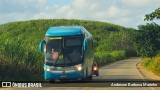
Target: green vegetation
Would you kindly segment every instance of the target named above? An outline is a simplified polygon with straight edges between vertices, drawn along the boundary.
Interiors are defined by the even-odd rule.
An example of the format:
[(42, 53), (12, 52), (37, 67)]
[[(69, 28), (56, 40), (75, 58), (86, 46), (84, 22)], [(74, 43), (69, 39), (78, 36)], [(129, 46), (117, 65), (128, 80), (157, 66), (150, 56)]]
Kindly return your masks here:
[(157, 9), (153, 12), (149, 14), (147, 14), (145, 15), (145, 19), (143, 20), (151, 21), (155, 19), (160, 19), (160, 8)]
[[(147, 25), (141, 25), (139, 26), (139, 30), (137, 32), (134, 36), (133, 41), (136, 43), (134, 43), (138, 53), (139, 54), (143, 57), (142, 64), (142, 66), (158, 75), (160, 75), (160, 25), (159, 25), (155, 23), (147, 23)], [(155, 19), (160, 19), (160, 8), (157, 9), (153, 12), (149, 14), (147, 14), (145, 15), (145, 19), (143, 20), (151, 21)]]
[(106, 65), (104, 64), (116, 61), (121, 60), (126, 58), (126, 52), (121, 50), (122, 51), (113, 51), (109, 53), (110, 52), (97, 52), (94, 54), (94, 58), (95, 60), (98, 64), (99, 65)]
[(144, 58), (142, 61), (142, 67), (143, 65), (146, 69), (151, 71), (158, 75), (160, 75), (160, 57), (155, 57), (157, 58)]
[(113, 62), (131, 56), (136, 56), (136, 52), (134, 48), (130, 36), (131, 38), (134, 32), (134, 29), (122, 27), (122, 26), (112, 24), (108, 23), (94, 21), (76, 20), (56, 19), (51, 19), (49, 20), (36, 20), (17, 22), (9, 23), (0, 25), (0, 64), (1, 62), (0, 69), (0, 80), (43, 80), (43, 72), (44, 56), (39, 52), (39, 48), (38, 47), (41, 40), (43, 40), (45, 34), (48, 28), (55, 26), (79, 25), (83, 26), (92, 34), (94, 39), (95, 61), (101, 65), (105, 64), (106, 63)]
[(160, 26), (158, 24), (154, 23), (150, 23), (149, 25), (149, 23), (146, 25), (140, 25), (139, 27), (139, 31), (135, 34), (134, 39), (133, 41), (135, 42), (135, 46), (138, 52), (138, 54), (142, 56), (143, 57), (151, 57), (151, 58), (156, 56), (156, 53), (157, 55), (159, 50), (160, 50), (159, 46), (160, 48)]

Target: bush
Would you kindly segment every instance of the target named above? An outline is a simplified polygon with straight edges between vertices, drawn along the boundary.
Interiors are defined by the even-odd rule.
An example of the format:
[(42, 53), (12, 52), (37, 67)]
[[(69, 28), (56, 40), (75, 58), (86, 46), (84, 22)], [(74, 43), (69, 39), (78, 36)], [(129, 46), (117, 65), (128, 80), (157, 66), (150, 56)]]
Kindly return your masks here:
[(129, 57), (137, 57), (138, 56), (136, 50), (134, 49), (126, 49), (126, 56)]
[(142, 66), (143, 66), (147, 68), (150, 63), (151, 61), (152, 63), (152, 59), (150, 58), (145, 58), (142, 60), (142, 64), (141, 62)]
[(154, 72), (158, 75), (160, 75), (160, 57), (156, 57), (158, 58), (155, 58), (154, 63)]
[(116, 60), (120, 60), (126, 58), (126, 54), (125, 51), (115, 51), (111, 52), (111, 54), (112, 58)]
[(97, 61), (97, 64), (102, 65), (107, 63), (112, 62), (112, 58), (110, 54), (111, 53), (103, 52), (96, 52), (94, 55), (94, 59), (96, 63)]
[(156, 56), (156, 57), (160, 57), (160, 51)]
[(160, 57), (158, 57), (154, 58), (150, 59), (152, 58), (144, 58), (142, 61), (142, 66), (143, 66), (147, 69), (154, 72), (155, 74), (160, 75)]
[(94, 55), (94, 59), (99, 65), (103, 65), (108, 63), (113, 62), (117, 60), (125, 59), (126, 58), (126, 54), (125, 51), (112, 51), (111, 53), (107, 52), (96, 52)]

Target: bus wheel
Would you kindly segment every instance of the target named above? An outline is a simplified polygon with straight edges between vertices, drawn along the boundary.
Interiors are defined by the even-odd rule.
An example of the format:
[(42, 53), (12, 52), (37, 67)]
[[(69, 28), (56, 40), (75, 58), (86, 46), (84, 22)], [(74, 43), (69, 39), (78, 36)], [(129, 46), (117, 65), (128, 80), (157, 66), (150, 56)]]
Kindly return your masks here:
[(87, 80), (83, 77), (79, 80), (83, 81)]
[(88, 78), (88, 66), (86, 69), (86, 81)]
[(51, 82), (49, 83), (55, 83), (55, 80), (53, 79), (49, 81)]
[(92, 75), (91, 75), (87, 78), (90, 80), (92, 80)]
[(92, 66), (92, 68), (91, 75), (87, 78), (90, 80), (92, 80), (93, 68)]

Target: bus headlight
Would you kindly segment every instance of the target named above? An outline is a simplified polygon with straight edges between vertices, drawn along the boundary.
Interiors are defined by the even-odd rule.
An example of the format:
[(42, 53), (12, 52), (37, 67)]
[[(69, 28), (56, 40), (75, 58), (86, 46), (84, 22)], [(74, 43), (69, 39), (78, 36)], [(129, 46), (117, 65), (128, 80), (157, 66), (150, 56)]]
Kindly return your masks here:
[(82, 67), (80, 66), (76, 69), (79, 71), (83, 70), (82, 69)]
[(81, 64), (77, 65), (76, 64), (76, 69), (79, 71), (81, 71), (83, 67), (82, 66)]
[(46, 68), (46, 71), (50, 71), (50, 68)]
[(46, 67), (44, 68), (46, 71), (50, 71), (51, 70), (50, 67)]

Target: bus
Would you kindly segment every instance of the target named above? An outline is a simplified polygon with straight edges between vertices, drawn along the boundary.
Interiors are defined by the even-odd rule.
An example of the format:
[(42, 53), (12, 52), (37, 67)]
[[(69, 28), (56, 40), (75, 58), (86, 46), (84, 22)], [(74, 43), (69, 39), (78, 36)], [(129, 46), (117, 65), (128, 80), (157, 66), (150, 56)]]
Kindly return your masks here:
[(91, 34), (82, 26), (55, 26), (57, 27), (53, 27), (49, 28), (45, 35), (45, 36), (44, 40), (41, 41), (39, 45), (40, 52), (44, 52), (44, 58), (45, 56), (44, 65), (44, 80), (54, 81), (57, 80), (63, 81), (64, 80), (92, 80), (94, 52), (93, 45), (93, 39)]

